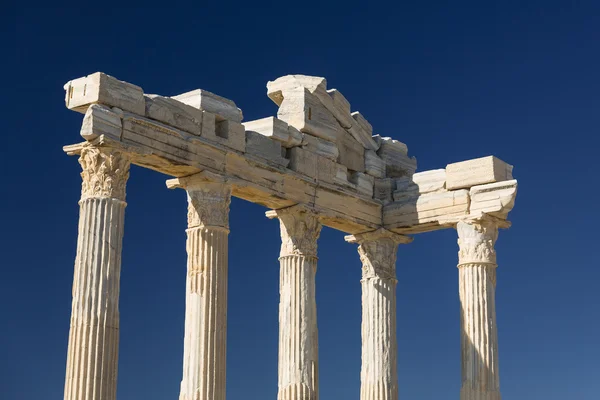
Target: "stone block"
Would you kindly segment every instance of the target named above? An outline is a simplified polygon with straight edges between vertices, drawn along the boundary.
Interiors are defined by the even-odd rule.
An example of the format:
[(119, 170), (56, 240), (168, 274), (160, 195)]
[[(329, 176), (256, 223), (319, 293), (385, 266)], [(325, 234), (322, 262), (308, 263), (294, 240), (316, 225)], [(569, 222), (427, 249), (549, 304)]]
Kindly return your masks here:
[(469, 194), (467, 190), (458, 190), (454, 191), (430, 193), (420, 195), (408, 196), (399, 201), (387, 204), (384, 208), (384, 226), (390, 229), (402, 227), (409, 227), (421, 224), (428, 224), (433, 223), (437, 224), (446, 223), (451, 219), (455, 219), (468, 214), (469, 204)]
[(216, 115), (206, 111), (203, 111), (202, 135), (201, 136), (208, 140), (218, 143), (222, 145), (241, 152), (245, 152), (246, 136), (244, 126), (240, 123), (229, 120), (217, 120)]
[(351, 114), (354, 119), (359, 126), (370, 136), (374, 135), (373, 134), (373, 129), (372, 125), (368, 122), (360, 112), (356, 111)]
[(386, 177), (409, 177), (413, 175), (417, 167), (415, 158), (407, 155), (408, 151), (407, 147), (404, 143), (388, 138), (380, 138), (379, 140), (380, 146), (377, 153), (381, 159), (383, 159), (386, 164)]
[(311, 135), (304, 135), (303, 140), (302, 147), (307, 150), (313, 152), (322, 157), (335, 161), (339, 158), (339, 151), (336, 144)]
[(320, 102), (316, 97), (307, 90), (303, 88), (301, 88), (284, 92), (284, 98), (278, 110), (277, 117), (302, 132), (308, 134), (333, 142), (336, 140), (336, 136), (339, 126), (336, 120), (332, 115)]
[(365, 150), (363, 146), (352, 137), (349, 133), (344, 130), (340, 130), (337, 143), (339, 151), (339, 157), (338, 162), (346, 166), (350, 170), (360, 172), (365, 172), (365, 161), (364, 154)]
[(384, 161), (380, 158), (374, 150), (365, 149), (365, 172), (370, 175), (376, 178), (384, 178), (386, 171), (386, 165)]
[(92, 104), (87, 110), (84, 117), (80, 132), (81, 136), (88, 141), (90, 141), (102, 135), (108, 135), (115, 139), (119, 140), (122, 132), (122, 121), (119, 115), (107, 107), (99, 104)]
[(321, 156), (317, 155), (317, 177), (318, 181), (323, 182), (330, 183), (330, 184), (334, 183), (337, 173), (337, 163), (331, 159)]
[(341, 186), (355, 188), (356, 185), (352, 183), (348, 180), (348, 170), (346, 166), (338, 163), (336, 163), (336, 174), (333, 182)]
[(250, 154), (264, 159), (272, 163), (286, 167), (289, 163), (289, 160), (282, 156), (282, 147), (280, 142), (272, 139), (259, 133), (252, 131), (246, 131), (246, 146), (245, 150), (246, 154)]
[(242, 123), (247, 131), (253, 131), (259, 133), (264, 136), (269, 137), (280, 142), (282, 146), (287, 148), (302, 145), (303, 134), (293, 127), (291, 127), (285, 122), (274, 117), (269, 117)]
[(517, 190), (517, 180), (509, 180), (471, 187), (469, 192), (471, 201), (470, 208), (470, 214), (475, 217), (485, 213), (500, 218), (505, 219), (514, 206)]
[(216, 115), (218, 120), (224, 119), (239, 123), (242, 121), (243, 117), (242, 110), (238, 108), (233, 101), (217, 95), (208, 91), (200, 89), (195, 90), (171, 97), (171, 98), (198, 109), (209, 112)]
[(299, 147), (295, 147), (288, 150), (288, 157), (290, 161), (288, 167), (292, 170), (307, 176), (316, 179), (318, 175), (317, 172), (317, 154), (306, 150)]
[(333, 101), (333, 103), (340, 113), (351, 114), (351, 106), (349, 102), (342, 93), (335, 89), (330, 89), (326, 91), (330, 96)]
[(350, 175), (349, 180), (356, 185), (356, 190), (360, 193), (365, 195), (369, 197), (373, 197), (374, 189), (374, 184), (375, 178), (369, 175), (359, 172), (355, 172)]
[(413, 173), (412, 180), (418, 188), (419, 193), (427, 193), (432, 192), (441, 191), (445, 189), (446, 177), (446, 173), (445, 169), (438, 169), (434, 170), (430, 170), (417, 173)]
[(493, 156), (489, 156), (446, 165), (446, 188), (449, 190), (469, 187), (484, 184), (508, 180), (512, 180), (512, 166)]
[(391, 203), (394, 199), (393, 198), (393, 193), (395, 189), (395, 180), (392, 178), (386, 178), (382, 179), (375, 179), (374, 184), (374, 191), (373, 198), (380, 200), (385, 204)]
[(145, 95), (145, 114), (148, 118), (159, 121), (195, 135), (201, 136), (202, 124), (202, 111), (198, 109), (171, 98), (154, 95)]
[(91, 104), (99, 103), (108, 106), (115, 107), (143, 116), (145, 115), (145, 108), (143, 91), (140, 87), (117, 79), (113, 77), (100, 72), (99, 72), (67, 82), (64, 86), (66, 93), (65, 102), (68, 109), (84, 113)]

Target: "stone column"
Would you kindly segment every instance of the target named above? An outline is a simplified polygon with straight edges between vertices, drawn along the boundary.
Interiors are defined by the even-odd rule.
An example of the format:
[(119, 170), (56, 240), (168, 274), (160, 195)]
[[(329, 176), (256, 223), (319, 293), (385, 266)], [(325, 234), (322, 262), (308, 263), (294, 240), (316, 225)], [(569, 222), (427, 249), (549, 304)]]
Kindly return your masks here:
[(496, 269), (496, 255), (494, 246), (498, 233), (498, 227), (496, 222), (490, 219), (483, 219), (475, 221), (464, 221), (457, 224), (459, 250), (459, 288), (461, 308), (461, 345), (462, 373), (461, 400), (500, 400), (498, 365), (498, 344), (495, 303)]
[(112, 400), (116, 399), (119, 332), (119, 293), (125, 202), (125, 188), (129, 173), (130, 163), (127, 156), (112, 149), (84, 145), (79, 159), (82, 169), (82, 188), (77, 245), (72, 292), (72, 306), (66, 372), (64, 400)]
[(318, 336), (315, 291), (315, 277), (317, 265), (317, 242), (321, 229), (317, 214), (301, 206), (294, 206), (289, 208), (267, 212), (267, 216), (271, 218), (277, 217), (280, 222), (281, 236), (282, 242), (280, 256), (279, 348), (278, 373), (278, 400), (318, 400)]
[(348, 242), (360, 244), (358, 249), (362, 265), (362, 323), (361, 331), (362, 340), (361, 387), (360, 400), (398, 400), (398, 394), (396, 316), (396, 286), (397, 282), (395, 268), (397, 249), (398, 244), (411, 242), (412, 238), (396, 234), (383, 229), (377, 231), (345, 237)]
[(183, 373), (179, 400), (226, 400), (226, 349), (227, 315), (228, 257), (229, 210), (231, 195), (231, 187), (223, 183), (211, 183), (192, 178), (179, 178), (173, 186), (186, 188), (188, 198), (187, 260), (186, 304)]

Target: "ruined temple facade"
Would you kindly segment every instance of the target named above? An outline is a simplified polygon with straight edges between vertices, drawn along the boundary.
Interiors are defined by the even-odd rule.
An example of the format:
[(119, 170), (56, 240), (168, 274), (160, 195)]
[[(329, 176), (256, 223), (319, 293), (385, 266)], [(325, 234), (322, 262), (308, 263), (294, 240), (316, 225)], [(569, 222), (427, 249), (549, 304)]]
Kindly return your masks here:
[(266, 217), (279, 220), (281, 234), (280, 269), (278, 400), (317, 400), (319, 396), (319, 358), (315, 284), (318, 239), (323, 225), (347, 232), (346, 241), (356, 244), (362, 265), (362, 333), (361, 400), (394, 400), (398, 398), (396, 310), (396, 257), (399, 244), (410, 244), (412, 235), (440, 229), (456, 229), (458, 236), (458, 266), (461, 330), (462, 400), (500, 400), (495, 295), (497, 262), (494, 246), (500, 228), (508, 228), (507, 214), (513, 207), (517, 186), (511, 166), (493, 156), (454, 163), (437, 170), (417, 172), (417, 164), (404, 143), (375, 134), (372, 126), (337, 89), (328, 89), (325, 78), (296, 75), (284, 76), (267, 84), (267, 95), (279, 106), (277, 116), (244, 122), (241, 110), (232, 101), (201, 89), (170, 97), (145, 94), (142, 88), (99, 72), (66, 83), (66, 107), (84, 114), (81, 132), (84, 142), (64, 147), (66, 153), (80, 157), (82, 186), (64, 400), (115, 400), (119, 343), (119, 294), (126, 188), (131, 163), (171, 175), (166, 187), (186, 190), (188, 201), (186, 304), (184, 348), (180, 400), (225, 400), (226, 381), (229, 202), (232, 195), (267, 207)]

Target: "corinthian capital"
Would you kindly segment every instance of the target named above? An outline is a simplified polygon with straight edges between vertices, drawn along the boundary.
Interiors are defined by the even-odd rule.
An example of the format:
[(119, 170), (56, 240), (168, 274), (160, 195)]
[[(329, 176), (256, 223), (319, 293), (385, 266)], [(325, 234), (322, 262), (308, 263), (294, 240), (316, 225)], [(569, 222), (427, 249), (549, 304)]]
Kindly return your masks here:
[(412, 238), (394, 233), (380, 228), (379, 230), (362, 234), (346, 236), (345, 240), (351, 243), (359, 243), (358, 251), (362, 264), (363, 279), (377, 278), (384, 279), (396, 279), (395, 267), (398, 243), (410, 243)]
[(188, 202), (188, 228), (199, 227), (214, 227), (229, 228), (229, 210), (231, 198), (231, 187), (227, 185), (219, 183), (204, 183), (204, 184), (192, 186), (187, 188)]
[(280, 256), (300, 255), (308, 257), (317, 257), (317, 242), (322, 226), (319, 221), (317, 214), (309, 209), (302, 206), (293, 206), (288, 208), (266, 212), (267, 217), (272, 218), (278, 217), (280, 224), (281, 238), (282, 242)]
[(82, 182), (82, 192), (81, 199), (96, 197), (106, 197), (115, 198), (124, 201), (126, 193), (126, 183), (129, 176), (130, 162), (126, 154), (121, 153), (117, 150), (105, 147), (98, 147), (90, 145), (82, 148), (79, 161), (83, 171), (81, 172)]
[(496, 265), (496, 254), (494, 246), (498, 236), (498, 226), (497, 222), (490, 218), (482, 218), (482, 219), (470, 221), (462, 221), (457, 224), (459, 251), (459, 267), (466, 264), (478, 263), (481, 264), (491, 264)]

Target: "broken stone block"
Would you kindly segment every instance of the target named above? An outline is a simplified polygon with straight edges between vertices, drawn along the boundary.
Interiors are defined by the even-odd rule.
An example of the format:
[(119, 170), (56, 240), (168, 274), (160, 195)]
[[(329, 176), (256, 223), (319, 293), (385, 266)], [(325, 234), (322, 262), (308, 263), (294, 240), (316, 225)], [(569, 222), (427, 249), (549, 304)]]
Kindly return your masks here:
[(239, 123), (243, 120), (242, 110), (238, 108), (233, 101), (217, 95), (208, 91), (200, 89), (195, 90), (171, 97), (171, 98), (198, 109), (217, 115), (217, 120), (225, 119)]
[(404, 143), (388, 138), (379, 138), (380, 146), (377, 153), (381, 159), (383, 159), (386, 164), (386, 177), (408, 177), (412, 176), (416, 169), (416, 158), (408, 156), (408, 148)]
[(116, 107), (139, 115), (144, 116), (145, 110), (143, 91), (140, 87), (117, 79), (109, 75), (99, 72), (67, 82), (64, 86), (66, 93), (65, 102), (68, 109), (84, 113), (91, 104), (99, 103), (107, 106)]
[(332, 115), (320, 102), (316, 97), (307, 90), (303, 88), (299, 88), (294, 90), (286, 91), (285, 96), (278, 110), (277, 117), (302, 132), (333, 142), (336, 140), (336, 134), (339, 127), (338, 123)]
[(338, 112), (347, 114), (351, 114), (351, 106), (349, 102), (343, 95), (343, 94), (336, 89), (330, 89), (326, 91), (330, 96), (333, 101), (334, 106), (338, 109)]
[(193, 134), (200, 136), (202, 128), (202, 111), (172, 98), (164, 97), (157, 95), (145, 95), (145, 113), (146, 117), (159, 121)]
[(384, 161), (379, 157), (375, 151), (366, 149), (365, 152), (365, 172), (370, 175), (377, 178), (384, 178), (386, 171), (386, 165)]
[(489, 156), (446, 165), (446, 188), (449, 190), (463, 188), (467, 188), (472, 186), (508, 180), (512, 180), (512, 165), (508, 164), (501, 160), (493, 156)]
[(485, 213), (500, 218), (505, 219), (514, 206), (517, 189), (517, 180), (509, 180), (471, 187), (469, 192), (471, 201), (470, 206), (470, 214), (475, 217)]
[(262, 158), (271, 162), (285, 167), (289, 164), (289, 160), (282, 156), (282, 148), (281, 143), (259, 133), (252, 131), (246, 131), (246, 146), (245, 150), (246, 154), (250, 154)]
[(302, 145), (303, 134), (296, 129), (290, 126), (285, 122), (274, 117), (268, 117), (257, 120), (242, 123), (247, 131), (253, 131), (265, 136), (269, 137), (280, 142), (282, 146), (287, 148)]
[(356, 111), (351, 114), (354, 119), (356, 122), (362, 129), (364, 131), (370, 136), (374, 135), (373, 134), (373, 129), (372, 125), (368, 122), (360, 112)]
[(119, 140), (122, 132), (122, 121), (119, 115), (107, 107), (99, 104), (92, 104), (87, 110), (84, 117), (80, 132), (81, 136), (86, 140), (90, 141), (102, 135), (107, 135)]

